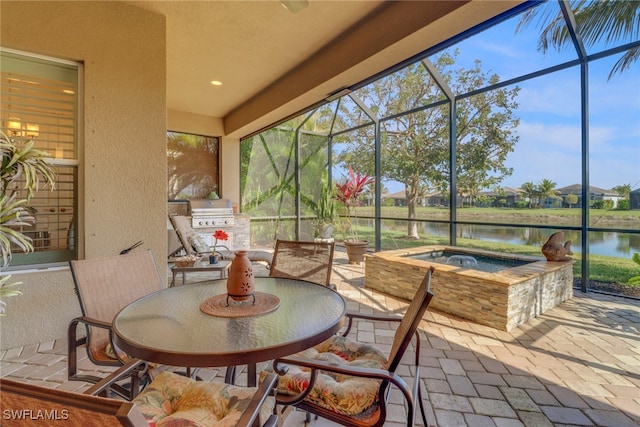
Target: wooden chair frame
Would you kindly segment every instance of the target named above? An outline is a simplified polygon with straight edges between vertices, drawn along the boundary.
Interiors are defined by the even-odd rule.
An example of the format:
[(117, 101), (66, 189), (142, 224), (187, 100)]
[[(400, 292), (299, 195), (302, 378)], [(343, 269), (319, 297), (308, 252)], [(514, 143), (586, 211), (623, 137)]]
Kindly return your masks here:
[[(148, 422), (133, 402), (105, 397), (112, 392), (116, 381), (137, 371), (145, 371), (145, 362), (133, 358), (119, 369), (95, 384), (83, 393), (78, 393), (15, 381), (8, 378), (0, 378), (0, 388), (2, 395), (3, 426), (40, 427), (44, 425), (52, 427), (67, 427), (71, 426), (86, 427), (120, 426), (131, 427), (148, 427)], [(253, 426), (259, 416), (261, 407), (269, 396), (275, 393), (278, 378), (276, 374), (271, 374), (261, 383), (237, 425), (241, 427)], [(278, 425), (279, 417), (274, 412), (261, 427), (274, 427)], [(15, 417), (6, 416), (15, 413)], [(34, 417), (37, 413), (41, 418)], [(46, 416), (46, 420), (41, 417)]]
[(55, 390), (45, 387), (12, 380), (8, 378), (1, 378), (0, 383), (0, 388), (2, 392), (2, 413), (14, 416), (10, 417), (4, 417), (2, 425), (8, 427), (14, 426), (25, 427), (40, 427), (45, 425), (51, 427), (67, 427), (71, 426), (84, 427), (120, 426), (133, 427), (149, 427), (145, 418), (132, 402), (87, 394), (82, 394), (59, 389)]

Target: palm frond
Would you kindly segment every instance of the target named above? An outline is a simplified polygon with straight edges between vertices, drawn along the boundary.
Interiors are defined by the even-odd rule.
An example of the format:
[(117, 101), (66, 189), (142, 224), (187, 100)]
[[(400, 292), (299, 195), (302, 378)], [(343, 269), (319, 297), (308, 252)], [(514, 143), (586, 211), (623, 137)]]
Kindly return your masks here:
[[(33, 227), (35, 220), (28, 208), (28, 204), (42, 182), (54, 189), (55, 171), (49, 160), (51, 156), (46, 152), (35, 148), (35, 142), (31, 140), (21, 143), (16, 143), (0, 131), (0, 257), (1, 261), (0, 270), (4, 269), (11, 262), (12, 250), (16, 247), (26, 253), (33, 251), (32, 239), (22, 231), (23, 227)], [(10, 275), (0, 277), (0, 317), (5, 315), (6, 302), (2, 298), (20, 295), (20, 291), (14, 288), (23, 282), (9, 283)], [(20, 187), (26, 191), (26, 197), (22, 195), (18, 199)]]
[[(615, 44), (623, 40), (637, 40), (640, 36), (640, 0), (604, 0), (594, 1), (578, 0), (571, 3), (571, 9), (574, 14), (576, 25), (576, 31), (580, 36), (585, 46), (589, 47), (601, 42), (608, 44)], [(516, 28), (516, 32), (520, 32), (524, 27), (530, 25), (537, 19), (540, 30), (538, 49), (544, 53), (552, 46), (559, 50), (573, 43), (562, 13), (557, 12), (554, 2), (547, 2), (526, 11), (522, 16)], [(632, 64), (640, 59), (640, 49), (636, 47), (629, 50), (617, 61), (609, 74), (609, 78), (630, 68)]]
[(4, 316), (6, 304), (2, 299), (22, 294), (22, 292), (14, 288), (17, 286), (22, 284), (22, 282), (18, 282), (8, 283), (8, 282), (12, 275), (5, 276), (0, 276), (0, 316)]

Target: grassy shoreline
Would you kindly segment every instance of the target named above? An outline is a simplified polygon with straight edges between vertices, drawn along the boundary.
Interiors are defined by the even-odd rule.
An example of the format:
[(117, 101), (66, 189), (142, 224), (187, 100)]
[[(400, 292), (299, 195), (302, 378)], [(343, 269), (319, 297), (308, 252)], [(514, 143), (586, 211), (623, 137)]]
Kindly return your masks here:
[[(590, 280), (599, 282), (626, 285), (629, 279), (634, 276), (639, 275), (638, 266), (629, 258), (595, 255), (589, 255)], [(457, 238), (457, 246), (481, 249), (490, 251), (535, 256), (542, 257), (541, 246), (513, 244), (480, 240), (476, 239)], [(389, 230), (387, 229), (383, 232), (381, 245), (384, 250), (431, 245), (445, 245), (449, 243), (448, 238), (439, 236), (427, 235), (417, 239), (408, 239), (405, 232)], [(581, 278), (582, 258), (581, 254), (577, 253), (574, 256), (573, 273), (575, 278)], [(372, 242), (374, 238), (374, 232), (372, 228), (359, 227), (358, 233), (362, 239), (366, 239)], [(341, 236), (336, 236), (339, 240)]]
[[(457, 209), (458, 220), (471, 220), (481, 222), (500, 222), (518, 224), (556, 223), (560, 221), (563, 225), (581, 225), (582, 212), (579, 208), (549, 209), (542, 209), (492, 208), (466, 207)], [(640, 210), (614, 210), (592, 209), (589, 212), (591, 226), (595, 224), (600, 226), (605, 223), (613, 228), (626, 228), (633, 226), (640, 229)], [(448, 220), (450, 211), (446, 208), (426, 207), (416, 207), (416, 215), (418, 219), (427, 219)], [(407, 219), (407, 207), (382, 207), (382, 216), (392, 218)], [(365, 217), (374, 215), (374, 207), (358, 207), (358, 215)]]

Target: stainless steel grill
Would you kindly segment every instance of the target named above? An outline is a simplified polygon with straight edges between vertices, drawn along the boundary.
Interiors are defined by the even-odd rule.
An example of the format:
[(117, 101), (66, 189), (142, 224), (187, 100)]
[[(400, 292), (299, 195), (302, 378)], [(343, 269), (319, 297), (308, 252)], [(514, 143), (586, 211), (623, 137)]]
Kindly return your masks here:
[(193, 199), (189, 201), (189, 210), (191, 217), (192, 228), (200, 234), (211, 247), (214, 243), (213, 233), (217, 230), (224, 230), (229, 236), (229, 240), (225, 241), (219, 241), (218, 244), (225, 246), (230, 250), (234, 249), (233, 241), (234, 219), (232, 204), (230, 200), (226, 199)]

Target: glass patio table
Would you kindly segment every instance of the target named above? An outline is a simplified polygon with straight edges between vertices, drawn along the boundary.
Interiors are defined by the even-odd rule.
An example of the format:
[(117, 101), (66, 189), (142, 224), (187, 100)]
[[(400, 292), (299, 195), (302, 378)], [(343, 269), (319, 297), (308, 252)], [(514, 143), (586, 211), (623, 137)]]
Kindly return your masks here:
[(237, 317), (223, 317), (205, 313), (199, 308), (202, 303), (212, 297), (226, 295), (226, 279), (167, 288), (138, 299), (121, 310), (113, 320), (114, 341), (116, 345), (133, 357), (152, 362), (174, 366), (195, 367), (229, 367), (227, 381), (233, 382), (233, 366), (248, 365), (248, 385), (256, 385), (256, 363), (295, 353), (320, 343), (334, 334), (342, 327), (346, 310), (346, 303), (342, 296), (330, 288), (303, 280), (265, 277), (255, 277), (255, 291), (279, 300), (277, 307), (266, 313)]

